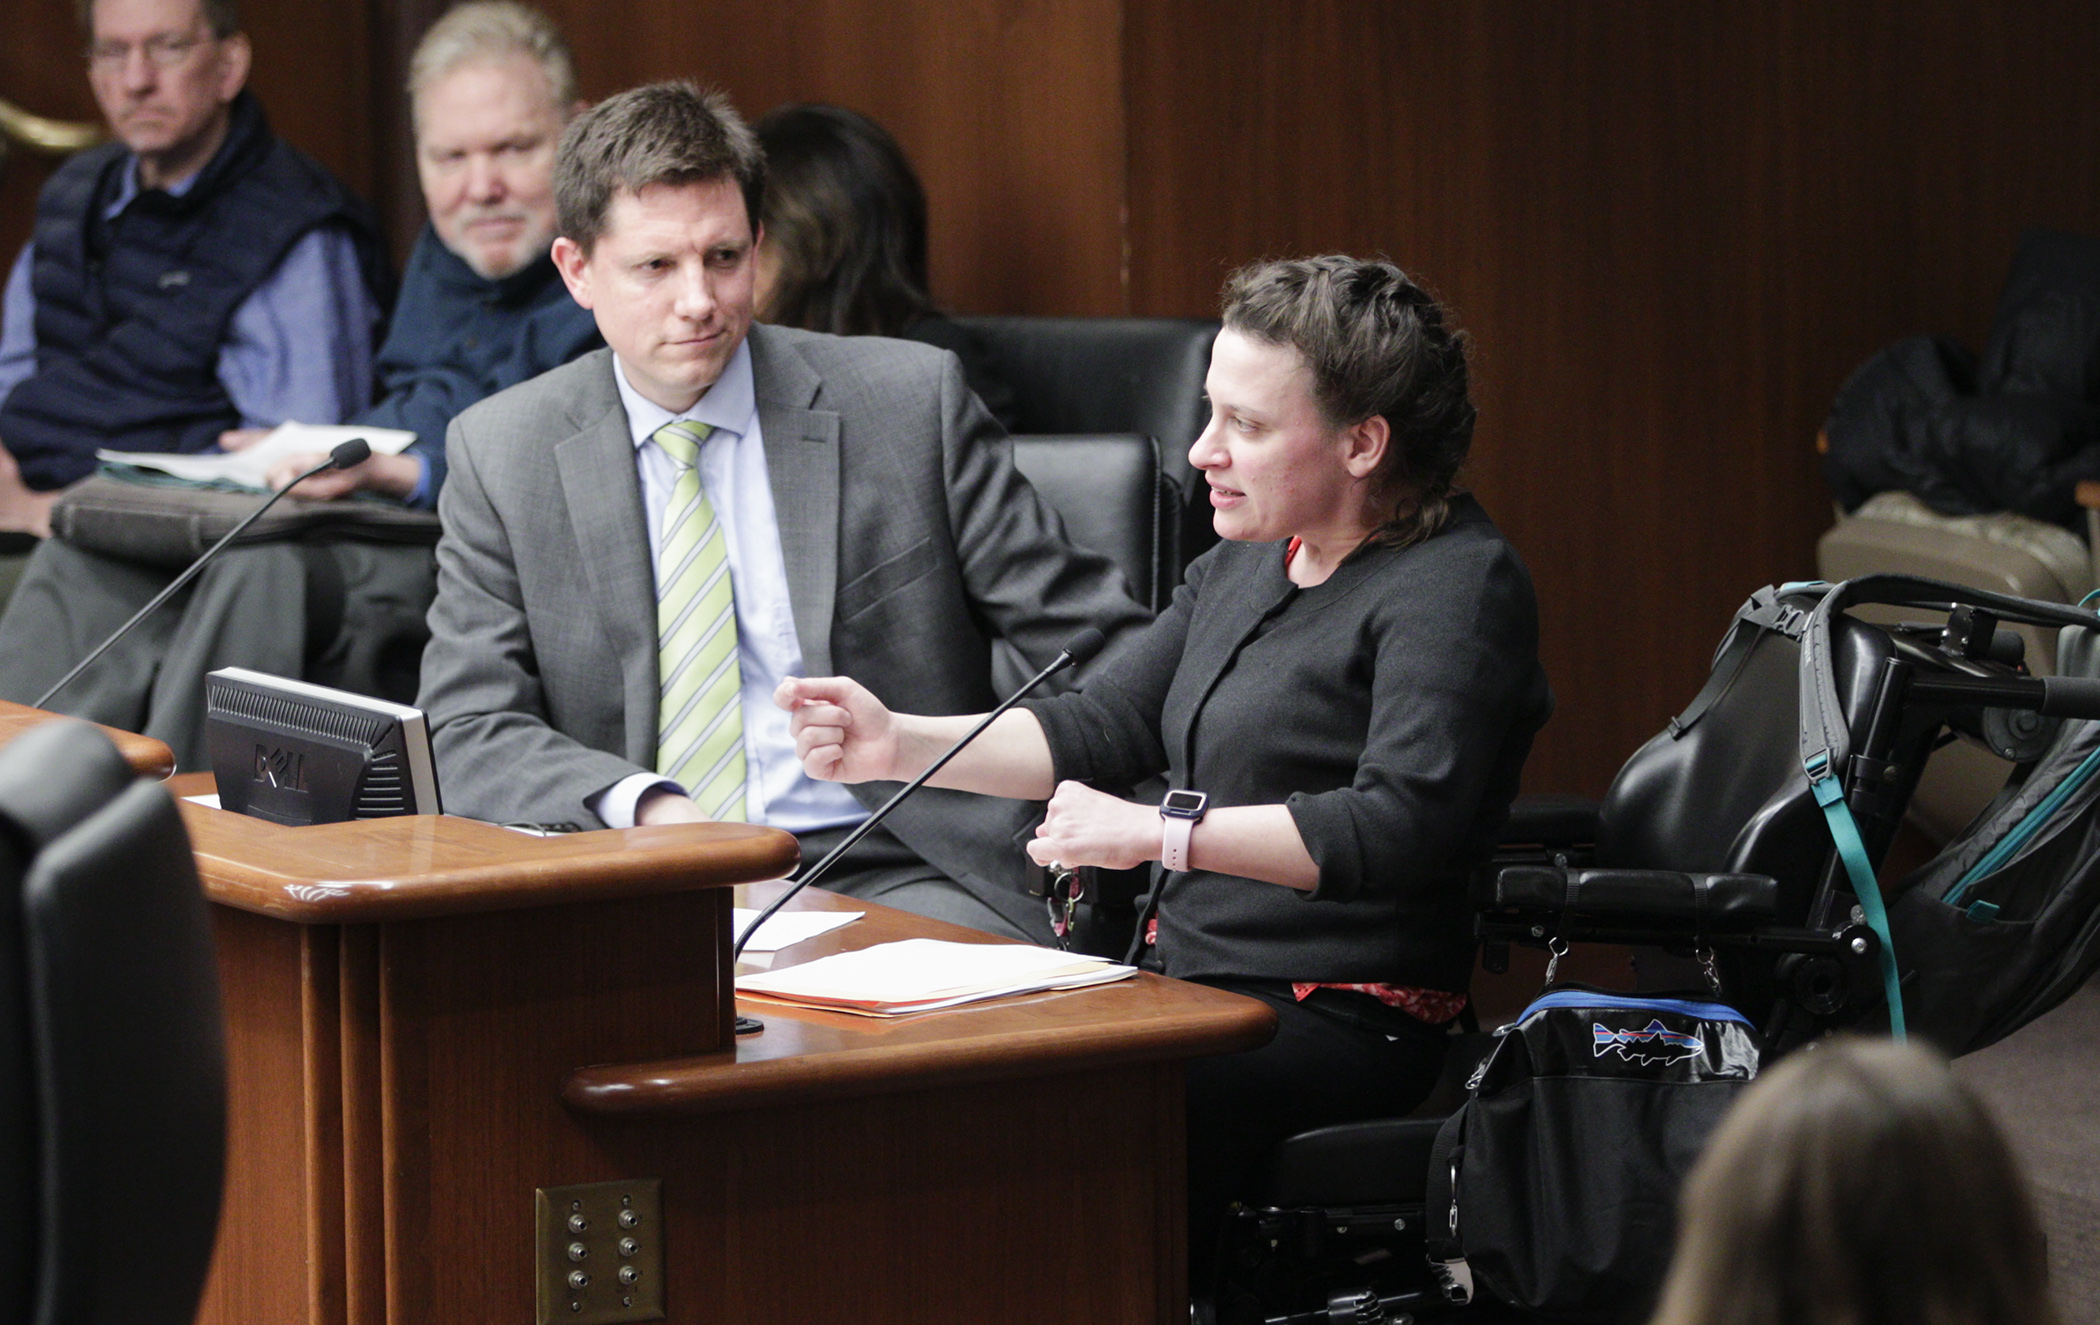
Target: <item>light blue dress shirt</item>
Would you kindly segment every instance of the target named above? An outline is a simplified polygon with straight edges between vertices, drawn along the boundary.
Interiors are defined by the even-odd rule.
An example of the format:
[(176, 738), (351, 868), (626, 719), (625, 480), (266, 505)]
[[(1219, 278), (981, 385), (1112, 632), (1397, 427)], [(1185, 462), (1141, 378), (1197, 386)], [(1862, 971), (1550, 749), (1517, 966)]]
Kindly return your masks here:
[[(662, 515), (676, 478), (677, 465), (651, 437), (664, 423), (690, 419), (715, 429), (701, 447), (697, 464), (702, 486), (723, 527), (736, 607), (747, 784), (747, 821), (798, 833), (859, 822), (868, 811), (843, 785), (808, 778), (795, 754), (788, 714), (772, 704), (773, 691), (784, 677), (807, 675), (793, 614), (756, 401), (749, 340), (740, 345), (721, 375), (691, 409), (675, 415), (635, 392), (616, 356), (614, 376), (633, 437), (653, 566), (659, 554)], [(631, 827), (640, 795), (656, 785), (686, 790), (652, 773), (631, 775), (597, 797), (591, 811), (611, 827)]]
[[(324, 225), (302, 236), (267, 279), (238, 306), (222, 346), (217, 375), (247, 427), (265, 428), (289, 421), (336, 424), (371, 403), (375, 331), (382, 313), (366, 287), (350, 235), (338, 226)], [(36, 370), (35, 297), (30, 282), (34, 243), (25, 245), (12, 268), (0, 304), (0, 401)], [(139, 193), (134, 162), (123, 173), (124, 184), (104, 216), (116, 217)], [(195, 183), (194, 175), (165, 190), (179, 197)]]

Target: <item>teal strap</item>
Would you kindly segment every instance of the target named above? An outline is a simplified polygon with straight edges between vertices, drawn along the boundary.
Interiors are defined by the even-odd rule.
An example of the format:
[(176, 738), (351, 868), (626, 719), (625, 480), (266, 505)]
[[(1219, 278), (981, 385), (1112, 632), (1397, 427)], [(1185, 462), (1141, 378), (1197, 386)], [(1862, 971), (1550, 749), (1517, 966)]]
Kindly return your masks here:
[(2090, 754), (2010, 831), (1967, 871), (1943, 897), (1949, 905), (1959, 906), (1971, 886), (2000, 868), (2014, 857), (2053, 817), (2067, 800), (2100, 770), (2100, 749)]
[(1906, 1039), (1899, 975), (1886, 910), (1862, 840), (1836, 777), (1828, 774), (1825, 761), (1815, 761), (1809, 770), (1814, 797), (1824, 810), (1830, 830), (1867, 924), (1880, 942), (1880, 962), (1893, 1037), (1898, 1040)]

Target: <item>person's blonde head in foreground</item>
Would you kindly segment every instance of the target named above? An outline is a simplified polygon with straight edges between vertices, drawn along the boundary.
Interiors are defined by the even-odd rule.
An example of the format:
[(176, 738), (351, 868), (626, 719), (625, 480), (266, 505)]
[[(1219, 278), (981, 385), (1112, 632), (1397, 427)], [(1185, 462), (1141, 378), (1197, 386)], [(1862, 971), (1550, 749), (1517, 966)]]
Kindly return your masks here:
[(1676, 1255), (1653, 1325), (2053, 1325), (2045, 1242), (2016, 1162), (1978, 1097), (1930, 1050), (1885, 1040), (1838, 1039), (1792, 1055), (1759, 1079), (1729, 1114), (1686, 1185)]

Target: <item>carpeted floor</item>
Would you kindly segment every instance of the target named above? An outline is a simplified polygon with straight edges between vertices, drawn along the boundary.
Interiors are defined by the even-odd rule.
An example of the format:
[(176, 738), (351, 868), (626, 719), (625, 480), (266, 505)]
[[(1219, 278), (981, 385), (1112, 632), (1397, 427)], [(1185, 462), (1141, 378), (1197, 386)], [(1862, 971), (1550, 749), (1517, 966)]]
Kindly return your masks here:
[(2002, 1042), (1957, 1061), (1957, 1072), (1984, 1094), (2011, 1136), (2027, 1168), (2050, 1244), (2052, 1276), (2063, 1325), (2100, 1325), (2100, 980), (2095, 980), (2067, 1002)]

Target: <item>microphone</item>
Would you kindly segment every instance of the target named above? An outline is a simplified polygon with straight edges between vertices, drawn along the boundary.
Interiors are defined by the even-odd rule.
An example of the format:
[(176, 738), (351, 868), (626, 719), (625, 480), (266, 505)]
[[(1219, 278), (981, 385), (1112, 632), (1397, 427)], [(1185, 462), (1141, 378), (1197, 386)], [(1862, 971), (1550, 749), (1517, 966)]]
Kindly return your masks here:
[[(1105, 646), (1105, 637), (1099, 629), (1088, 627), (1072, 638), (1056, 658), (977, 723), (973, 728), (859, 825), (841, 842), (761, 912), (737, 939), (732, 952), (732, 968), (740, 960), (748, 942), (761, 926), (797, 894), (827, 872), (831, 866), (897, 807), (999, 718), (1049, 677), (1067, 668), (1089, 662)], [(740, 1016), (736, 1019), (736, 1034), (748, 1034), (763, 1029), (763, 1023), (757, 1019)]]
[(364, 438), (354, 438), (336, 445), (328, 457), (270, 496), (208, 549), (173, 581), (38, 698), (31, 707), (42, 708), (60, 691), (176, 592), (190, 582), (207, 564), (299, 482), (328, 470), (350, 468), (365, 461), (372, 454), (369, 444)]

